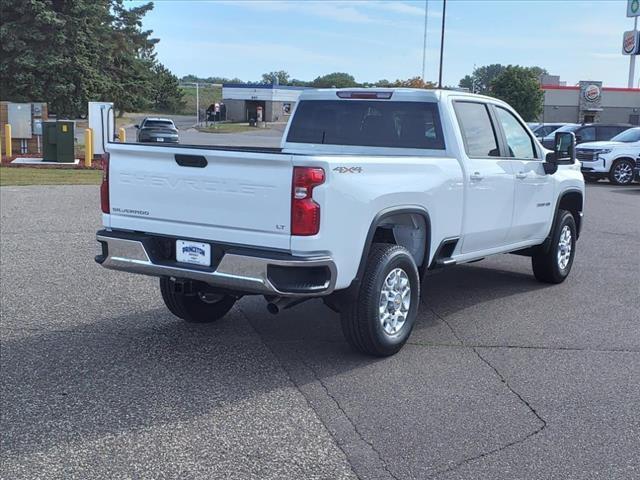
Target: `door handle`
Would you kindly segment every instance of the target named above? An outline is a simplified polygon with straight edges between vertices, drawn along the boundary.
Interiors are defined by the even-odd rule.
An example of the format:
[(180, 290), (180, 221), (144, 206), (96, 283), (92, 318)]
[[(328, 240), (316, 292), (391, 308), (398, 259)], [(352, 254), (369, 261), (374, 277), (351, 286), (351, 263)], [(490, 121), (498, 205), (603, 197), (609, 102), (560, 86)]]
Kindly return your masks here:
[(474, 173), (470, 175), (471, 182), (472, 181), (480, 181), (485, 177), (478, 172), (474, 172)]
[(525, 179), (527, 177), (527, 173), (523, 172), (520, 172), (515, 175), (515, 177), (518, 179)]

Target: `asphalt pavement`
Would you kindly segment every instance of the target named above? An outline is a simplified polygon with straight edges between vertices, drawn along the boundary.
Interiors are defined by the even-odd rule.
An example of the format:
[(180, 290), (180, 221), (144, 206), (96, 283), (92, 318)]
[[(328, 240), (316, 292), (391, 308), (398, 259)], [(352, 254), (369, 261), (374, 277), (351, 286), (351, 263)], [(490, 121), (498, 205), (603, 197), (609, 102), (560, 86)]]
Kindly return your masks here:
[(98, 250), (94, 237), (100, 221), (97, 186), (7, 187), (0, 188), (0, 337), (1, 479), (111, 479), (115, 478), (248, 479), (627, 479), (640, 478), (640, 185), (622, 188), (603, 183), (588, 186), (585, 225), (570, 278), (558, 287), (539, 284), (532, 278), (529, 259), (508, 254), (439, 272), (424, 280), (421, 312), (409, 344), (393, 358), (373, 359), (351, 352), (341, 336), (338, 317), (319, 301), (308, 302), (275, 316), (267, 314), (263, 298), (245, 298), (223, 319), (211, 325), (189, 325), (172, 316), (163, 306), (156, 279), (104, 270), (92, 261)]

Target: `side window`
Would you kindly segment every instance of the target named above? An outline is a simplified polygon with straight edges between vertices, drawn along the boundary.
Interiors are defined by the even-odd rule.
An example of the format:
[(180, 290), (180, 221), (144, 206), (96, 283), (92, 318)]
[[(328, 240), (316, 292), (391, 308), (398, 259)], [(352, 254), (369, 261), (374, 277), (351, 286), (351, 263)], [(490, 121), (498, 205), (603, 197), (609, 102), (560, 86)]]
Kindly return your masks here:
[(586, 142), (595, 141), (596, 139), (596, 131), (595, 127), (586, 127), (582, 129), (580, 129), (577, 133), (576, 131), (577, 140), (582, 143), (582, 142)]
[(456, 114), (461, 130), (465, 145), (465, 150), (470, 157), (477, 157), (500, 156), (496, 135), (486, 105), (481, 103), (463, 102), (455, 102), (454, 106)]
[(609, 140), (619, 133), (624, 130), (624, 128), (613, 126), (598, 126), (597, 129), (597, 139), (605, 141)]
[(524, 128), (512, 113), (498, 106), (496, 110), (498, 118), (505, 134), (508, 148), (508, 157), (527, 159), (535, 159), (536, 157), (533, 141)]

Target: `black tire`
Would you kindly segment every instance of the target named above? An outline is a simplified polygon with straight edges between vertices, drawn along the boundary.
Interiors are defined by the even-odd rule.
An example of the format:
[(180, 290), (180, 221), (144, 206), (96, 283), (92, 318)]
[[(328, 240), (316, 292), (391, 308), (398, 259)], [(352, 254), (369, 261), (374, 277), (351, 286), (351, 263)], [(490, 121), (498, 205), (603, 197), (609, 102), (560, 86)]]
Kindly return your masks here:
[(236, 302), (236, 297), (221, 294), (215, 301), (204, 301), (205, 295), (216, 295), (211, 286), (200, 282), (194, 282), (195, 289), (193, 294), (177, 293), (171, 286), (172, 279), (165, 277), (160, 277), (160, 289), (163, 300), (165, 304), (172, 314), (190, 323), (208, 323), (216, 321), (226, 315)]
[(600, 180), (598, 179), (600, 178), (592, 176), (584, 175), (584, 179), (586, 183), (596, 183)]
[[(575, 220), (573, 216), (570, 212), (563, 210), (559, 210), (553, 229), (550, 247), (546, 252), (541, 248), (537, 253), (532, 256), (532, 267), (535, 278), (540, 282), (557, 284), (563, 282), (568, 276), (572, 266), (576, 250), (576, 239), (577, 233)], [(570, 234), (569, 244), (571, 248), (567, 253), (565, 226)], [(563, 251), (567, 263), (563, 265), (561, 264), (560, 255)], [(563, 244), (559, 243), (563, 235)], [(568, 252), (568, 260), (566, 256)]]
[[(614, 162), (609, 173), (609, 178), (610, 182), (616, 185), (629, 185), (633, 182), (634, 178), (634, 170), (635, 164), (630, 160), (626, 159), (622, 159)], [(622, 172), (625, 172), (623, 177)]]
[[(375, 356), (387, 356), (392, 355), (399, 351), (408, 339), (412, 330), (417, 314), (420, 296), (420, 283), (418, 270), (411, 254), (403, 247), (390, 244), (377, 244), (372, 244), (364, 274), (354, 300), (345, 307), (341, 314), (342, 330), (347, 341), (356, 351)], [(380, 317), (380, 306), (383, 285), (392, 271), (399, 273), (397, 269), (402, 270), (407, 278), (410, 291), (406, 293), (410, 300), (404, 321), (394, 333), (388, 333), (385, 329), (393, 330), (393, 326), (387, 322), (385, 327)], [(389, 300), (390, 308), (395, 308), (399, 305), (398, 310), (405, 308), (400, 300), (396, 306)], [(404, 277), (400, 272), (403, 281)]]

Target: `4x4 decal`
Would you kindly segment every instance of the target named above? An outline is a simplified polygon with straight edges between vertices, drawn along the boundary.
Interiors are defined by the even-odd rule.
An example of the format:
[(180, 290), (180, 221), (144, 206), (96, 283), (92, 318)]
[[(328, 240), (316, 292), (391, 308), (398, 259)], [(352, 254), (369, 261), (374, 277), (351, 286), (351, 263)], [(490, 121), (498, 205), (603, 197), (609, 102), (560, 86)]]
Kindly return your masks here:
[(341, 167), (336, 167), (332, 170), (338, 173), (362, 173), (363, 171), (362, 167), (347, 167), (339, 166)]

